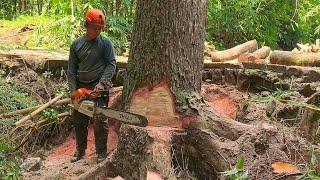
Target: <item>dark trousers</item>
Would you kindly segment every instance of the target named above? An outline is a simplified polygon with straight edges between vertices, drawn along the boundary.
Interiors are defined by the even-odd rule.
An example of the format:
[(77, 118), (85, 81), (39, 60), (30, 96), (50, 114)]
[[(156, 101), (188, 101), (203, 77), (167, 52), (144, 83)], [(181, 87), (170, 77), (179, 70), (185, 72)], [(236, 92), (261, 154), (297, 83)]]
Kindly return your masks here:
[[(83, 152), (86, 150), (87, 146), (88, 127), (89, 123), (90, 117), (87, 116), (75, 110), (74, 109), (73, 116), (73, 123), (75, 128), (76, 140), (76, 147), (78, 152)], [(93, 118), (93, 125), (95, 140), (96, 153), (100, 155), (106, 155), (107, 138), (108, 134), (107, 119), (106, 119), (101, 116), (97, 115), (97, 116)]]
[[(93, 120), (93, 125), (95, 140), (96, 153), (99, 155), (106, 155), (107, 142), (108, 130), (108, 122), (106, 117), (101, 115), (93, 115), (95, 116), (91, 119)], [(75, 110), (73, 112), (73, 124), (75, 128), (76, 140), (76, 147), (78, 152), (83, 152), (86, 150), (87, 146), (88, 127), (90, 119), (90, 117), (83, 114)], [(107, 94), (106, 97), (98, 99), (96, 103), (97, 103), (98, 106), (107, 106), (109, 98), (109, 94)]]

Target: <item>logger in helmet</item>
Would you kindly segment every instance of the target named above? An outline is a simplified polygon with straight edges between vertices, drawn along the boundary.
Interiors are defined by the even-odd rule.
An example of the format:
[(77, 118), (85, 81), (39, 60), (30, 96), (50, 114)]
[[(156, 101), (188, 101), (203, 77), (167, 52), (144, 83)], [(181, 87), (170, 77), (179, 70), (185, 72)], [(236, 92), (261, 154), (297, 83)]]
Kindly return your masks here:
[[(111, 80), (115, 72), (116, 67), (115, 52), (111, 42), (100, 34), (106, 24), (105, 15), (100, 9), (89, 9), (85, 16), (85, 22), (86, 32), (84, 35), (73, 41), (71, 45), (68, 66), (68, 82), (71, 92), (75, 92), (78, 88), (86, 88), (91, 90), (108, 92), (112, 85)], [(87, 116), (75, 110), (74, 110), (72, 118), (73, 118), (73, 124), (75, 128), (76, 140), (76, 151), (71, 160), (71, 162), (75, 162), (81, 159), (85, 155), (85, 151), (87, 147), (87, 142), (88, 126), (90, 118)], [(108, 129), (107, 120), (97, 116), (93, 121), (93, 127), (94, 131), (96, 152), (98, 157), (97, 161), (100, 162), (106, 158), (106, 148)], [(109, 93), (105, 97), (104, 101), (108, 106)]]

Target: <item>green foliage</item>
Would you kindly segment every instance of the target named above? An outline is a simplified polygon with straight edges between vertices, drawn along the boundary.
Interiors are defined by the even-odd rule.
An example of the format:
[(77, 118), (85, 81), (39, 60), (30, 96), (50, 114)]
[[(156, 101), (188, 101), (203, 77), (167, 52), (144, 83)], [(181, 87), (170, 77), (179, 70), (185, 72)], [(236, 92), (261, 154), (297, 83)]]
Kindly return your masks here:
[[(84, 22), (84, 16), (86, 11), (90, 8), (98, 8), (104, 11), (107, 16), (107, 27), (102, 34), (108, 37), (114, 44), (115, 48), (119, 53), (124, 52), (125, 48), (128, 48), (129, 44), (128, 35), (131, 32), (134, 12), (134, 1), (130, 0), (116, 1), (121, 4), (117, 6), (110, 6), (110, 2), (107, 3), (103, 1), (97, 0), (81, 1), (83, 0), (68, 0), (64, 1), (58, 0), (51, 0), (44, 3), (44, 6), (41, 15), (35, 15), (31, 12), (26, 12), (21, 15), (18, 13), (10, 12), (11, 15), (9, 19), (15, 16), (19, 16), (13, 23), (21, 25), (17, 28), (22, 28), (27, 24), (31, 24), (35, 25), (35, 29), (32, 33), (27, 45), (29, 47), (42, 47), (56, 49), (61, 48), (67, 50), (69, 49), (71, 42), (85, 33)], [(35, 10), (37, 7), (33, 7)], [(2, 21), (2, 23), (6, 21)]]
[(174, 91), (173, 94), (174, 94), (176, 103), (180, 106), (185, 107), (183, 106), (188, 106), (187, 97), (187, 93), (186, 93), (182, 91)]
[(46, 118), (48, 118), (49, 121), (57, 121), (58, 119), (58, 114), (59, 114), (57, 110), (50, 108), (49, 109), (45, 109), (42, 113), (42, 116)]
[(14, 158), (7, 158), (5, 155), (5, 153), (7, 153), (13, 150), (13, 148), (9, 145), (3, 142), (4, 141), (0, 139), (0, 179), (9, 180), (14, 180), (19, 179), (20, 175), (20, 170), (16, 159)]
[(4, 79), (3, 80), (0, 76), (0, 114), (2, 113), (9, 112), (15, 110), (23, 109), (29, 107), (34, 106), (36, 103), (28, 93), (24, 92), (22, 88), (18, 87), (20, 86), (15, 84), (11, 85), (7, 84)]
[(7, 153), (13, 150), (11, 146), (8, 144), (0, 142), (0, 153)]
[[(69, 46), (73, 40), (86, 32), (83, 26), (84, 22), (83, 18), (86, 11), (90, 8), (98, 8), (104, 11), (107, 10), (106, 5), (103, 1), (91, 0), (84, 3), (78, 0), (70, 0), (62, 2), (58, 0), (52, 0), (53, 7), (45, 14), (48, 16), (54, 16), (56, 20), (54, 24), (45, 26), (41, 28), (39, 34), (43, 39), (39, 44), (45, 43), (53, 43), (47, 45), (49, 46), (58, 45), (63, 48), (64, 47), (69, 47)], [(117, 52), (123, 52), (125, 48), (129, 46), (127, 35), (132, 29), (132, 20), (133, 16), (125, 16), (113, 15), (113, 13), (106, 12), (107, 18), (107, 29), (102, 34), (110, 38), (110, 39), (114, 45)], [(129, 2), (128, 0), (124, 2)], [(47, 37), (50, 39), (45, 39)]]
[(69, 87), (65, 85), (63, 85), (53, 91), (53, 93), (56, 97), (57, 96), (60, 94), (69, 95), (70, 93)]
[(237, 158), (237, 162), (235, 167), (232, 170), (226, 171), (222, 173), (224, 177), (228, 180), (249, 180), (250, 176), (248, 171), (245, 171), (245, 160), (243, 156), (241, 155), (240, 154)]
[(17, 180), (21, 178), (20, 170), (17, 162), (16, 159), (10, 159), (6, 158), (2, 155), (0, 153), (0, 179), (7, 180)]
[(104, 32), (103, 34), (109, 37), (111, 41), (114, 45), (115, 49), (117, 49), (118, 52), (124, 52), (125, 50), (129, 45), (128, 39), (127, 38), (127, 34), (130, 33), (133, 27), (132, 23), (129, 23), (130, 20), (125, 19), (125, 17), (119, 16), (114, 16), (107, 19), (107, 23), (109, 27), (108, 30), (108, 32)]
[(304, 1), (298, 1), (258, 0), (232, 0), (228, 1), (218, 0), (210, 0), (208, 17), (207, 34), (207, 41), (214, 41), (214, 44), (219, 48), (228, 48), (251, 39), (257, 39), (261, 45), (267, 45), (273, 48), (279, 48), (292, 49), (296, 42), (313, 42), (319, 35), (320, 15), (319, 10), (320, 6), (318, 0)]
[(320, 105), (318, 104), (310, 104), (303, 102), (302, 102), (295, 100), (288, 99), (287, 94), (298, 91), (294, 89), (285, 90), (281, 89), (277, 89), (271, 93), (272, 94), (266, 97), (253, 97), (253, 99), (255, 102), (264, 103), (269, 103), (273, 101), (275, 99), (285, 104), (287, 104), (295, 106), (307, 108), (316, 111), (316, 113), (314, 115), (316, 120), (318, 118), (320, 110)]
[(15, 5), (14, 1), (10, 0), (2, 0), (0, 4), (0, 19), (12, 19), (15, 15)]
[[(285, 1), (273, 0), (231, 0), (227, 1), (221, 0), (209, 0), (207, 31), (206, 37), (207, 41), (212, 42), (219, 49), (228, 48), (239, 44), (251, 39), (257, 39), (261, 45), (267, 45), (275, 48), (292, 49), (297, 42), (308, 43), (314, 43), (315, 39), (320, 37), (320, 7), (319, 0), (300, 1), (298, 0)], [(0, 18), (5, 19), (16, 19), (15, 23), (24, 23), (20, 28), (31, 21), (27, 19), (36, 19), (31, 23), (36, 26), (33, 36), (28, 42), (32, 47), (61, 48), (67, 50), (73, 40), (85, 33), (83, 18), (86, 11), (90, 8), (98, 8), (104, 11), (107, 16), (107, 28), (103, 33), (113, 42), (118, 53), (121, 54), (129, 45), (135, 11), (135, 0), (119, 0), (111, 1), (89, 0), (85, 1), (81, 0), (50, 0), (44, 2), (42, 10), (39, 10), (37, 3), (30, 3), (28, 0), (25, 9), (19, 9), (17, 3), (20, 0), (5, 0), (1, 3), (0, 14)], [(41, 15), (36, 15), (39, 11)]]
[(311, 154), (311, 158), (310, 162), (309, 167), (302, 176), (299, 177), (299, 180), (320, 180), (320, 173), (316, 171), (316, 170), (318, 163), (316, 152), (316, 148), (317, 147), (313, 146)]
[(286, 98), (285, 95), (289, 93), (296, 92), (296, 90), (292, 89), (288, 90), (280, 89), (276, 89), (275, 91), (271, 92), (272, 93), (268, 96), (264, 97), (257, 97), (257, 96), (252, 99), (256, 102), (263, 103), (269, 103), (275, 99), (279, 100), (281, 102), (286, 102)]

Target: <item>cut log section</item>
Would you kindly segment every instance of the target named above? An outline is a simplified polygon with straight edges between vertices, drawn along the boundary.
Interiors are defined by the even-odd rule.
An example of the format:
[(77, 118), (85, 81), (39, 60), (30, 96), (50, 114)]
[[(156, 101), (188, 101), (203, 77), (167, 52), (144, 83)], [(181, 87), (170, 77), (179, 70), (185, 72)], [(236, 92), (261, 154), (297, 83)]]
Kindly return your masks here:
[(245, 53), (250, 52), (250, 53), (256, 51), (258, 48), (258, 44), (256, 40), (252, 40), (245, 43), (239, 45), (227, 50), (223, 51), (212, 52), (211, 54), (211, 58), (213, 62), (221, 62), (235, 59), (240, 55)]
[(305, 44), (297, 43), (297, 48), (294, 48), (298, 51), (301, 52), (316, 53), (320, 52), (320, 39), (317, 39), (315, 43), (316, 44), (311, 44), (311, 45), (307, 43), (308, 44)]
[(320, 67), (320, 53), (306, 53), (300, 52), (282, 51), (275, 51), (271, 53), (270, 58), (270, 63), (274, 64), (289, 65), (308, 66), (315, 66)]
[(271, 51), (270, 47), (266, 46), (263, 47), (252, 53), (245, 53), (240, 55), (238, 59), (241, 62), (261, 62), (261, 61), (269, 56)]

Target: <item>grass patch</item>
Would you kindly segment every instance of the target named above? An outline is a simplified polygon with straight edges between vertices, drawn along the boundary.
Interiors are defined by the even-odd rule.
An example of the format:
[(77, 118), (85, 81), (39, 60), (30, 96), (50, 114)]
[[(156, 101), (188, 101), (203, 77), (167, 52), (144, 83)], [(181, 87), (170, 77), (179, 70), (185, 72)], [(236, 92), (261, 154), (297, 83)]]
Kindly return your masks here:
[(8, 144), (3, 141), (5, 140), (0, 139), (0, 179), (7, 180), (14, 180), (21, 179), (21, 173), (20, 168), (18, 164), (18, 160), (16, 158), (12, 157), (11, 158), (6, 156), (6, 153), (12, 151), (12, 147)]
[(6, 83), (4, 79), (0, 77), (0, 114), (16, 110), (22, 109), (36, 105), (36, 101), (32, 98), (28, 92), (26, 92), (17, 84), (10, 85)]

